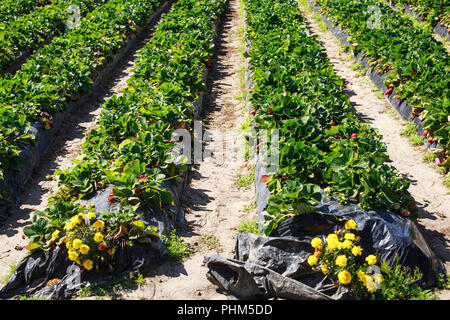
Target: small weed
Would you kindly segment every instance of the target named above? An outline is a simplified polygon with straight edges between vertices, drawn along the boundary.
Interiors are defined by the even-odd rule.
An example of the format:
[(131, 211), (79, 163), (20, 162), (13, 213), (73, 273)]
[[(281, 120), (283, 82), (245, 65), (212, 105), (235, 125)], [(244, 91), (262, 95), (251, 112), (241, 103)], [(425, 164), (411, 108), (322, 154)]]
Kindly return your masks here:
[(221, 246), (219, 239), (214, 235), (201, 235), (200, 240), (205, 244), (206, 244), (209, 250), (215, 249)]
[(243, 212), (251, 212), (255, 210), (256, 210), (257, 206), (256, 202), (253, 202), (251, 205), (247, 206), (242, 209)]
[(384, 99), (384, 93), (382, 92), (377, 92), (376, 94), (377, 98), (382, 99)]
[(258, 225), (258, 221), (256, 220), (248, 220), (246, 221), (242, 221), (238, 226), (236, 229), (236, 233), (238, 234), (242, 232), (247, 232), (258, 235), (261, 233)]
[(450, 289), (450, 274), (446, 273), (439, 273), (437, 279), (437, 288), (440, 289)]
[(403, 122), (402, 125), (406, 126), (400, 131), (400, 135), (408, 137), (410, 142), (413, 146), (419, 146), (423, 144), (423, 137), (418, 135), (417, 131), (416, 124), (412, 122)]
[(450, 188), (450, 173), (447, 173), (444, 179), (444, 185), (449, 188)]
[(188, 243), (183, 242), (183, 238), (177, 236), (175, 228), (171, 233), (169, 237), (162, 235), (162, 239), (168, 251), (169, 259), (174, 260), (180, 262), (190, 257), (194, 252)]
[(416, 269), (412, 274), (406, 267), (402, 267), (397, 257), (391, 267), (384, 261), (381, 265), (381, 270), (385, 280), (381, 284), (381, 290), (377, 290), (375, 294), (375, 299), (388, 300), (432, 300), (436, 298), (434, 294), (429, 290), (424, 290), (419, 286), (418, 281), (422, 278), (422, 274)]
[(435, 161), (435, 158), (438, 156), (433, 152), (426, 152), (423, 156), (423, 161), (427, 163), (431, 163)]
[(9, 266), (10, 270), (7, 273), (3, 278), (3, 280), (2, 278), (4, 284), (7, 284), (9, 281), (11, 277), (15, 271), (17, 267), (17, 263), (14, 263)]
[(236, 188), (243, 189), (248, 189), (254, 181), (255, 180), (254, 169), (252, 165), (249, 173), (245, 174), (238, 173), (234, 184)]
[(85, 288), (81, 289), (77, 294), (77, 297), (81, 298), (93, 296), (98, 297), (104, 297), (114, 299), (122, 299), (122, 291), (128, 289), (135, 289), (136, 285), (141, 286), (145, 281), (141, 273), (133, 274), (135, 273), (130, 273), (122, 278), (116, 278), (106, 284), (102, 284), (94, 283)]
[(351, 66), (351, 68), (353, 71), (357, 71), (363, 69), (361, 64), (358, 62), (354, 64)]
[(32, 296), (20, 295), (22, 296), (17, 296), (10, 299), (11, 300), (48, 300), (48, 299), (43, 297), (41, 298), (37, 298)]

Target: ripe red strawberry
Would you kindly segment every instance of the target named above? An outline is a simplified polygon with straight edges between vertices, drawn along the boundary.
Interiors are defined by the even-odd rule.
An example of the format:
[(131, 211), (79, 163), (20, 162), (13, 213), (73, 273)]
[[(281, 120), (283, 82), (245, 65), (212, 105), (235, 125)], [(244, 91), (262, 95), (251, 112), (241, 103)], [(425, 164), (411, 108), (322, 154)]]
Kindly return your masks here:
[(356, 138), (359, 136), (355, 133), (354, 132), (351, 136), (352, 140), (354, 138)]
[(268, 109), (268, 113), (271, 114), (273, 113), (273, 110), (270, 106)]
[(394, 85), (393, 84), (389, 84), (388, 87), (389, 89), (393, 89), (394, 87)]
[(411, 214), (410, 213), (408, 210), (404, 210), (403, 209), (402, 214), (404, 217), (407, 217)]
[(196, 95), (199, 96), (200, 96), (201, 92), (197, 92)]
[(182, 172), (182, 174), (180, 174), (180, 176), (183, 180), (185, 176)]
[(253, 88), (249, 88), (248, 91), (249, 92), (254, 92), (254, 89)]
[(256, 111), (254, 110), (252, 110), (251, 113), (253, 115), (255, 115)]
[(428, 135), (428, 131), (426, 130), (424, 130), (422, 134), (423, 136), (427, 136)]
[(8, 138), (7, 138), (4, 140), (8, 143), (10, 143), (10, 139)]
[(439, 141), (435, 138), (433, 139), (432, 140), (433, 143), (437, 143)]
[(333, 121), (331, 121), (331, 126), (336, 126), (336, 123)]
[(336, 137), (335, 135), (335, 139), (340, 139), (341, 137), (337, 135)]
[(134, 189), (134, 193), (137, 194), (139, 194), (143, 191), (138, 187)]
[(105, 243), (100, 243), (98, 246), (98, 250), (103, 251), (105, 250), (107, 246), (106, 245)]
[(378, 70), (377, 73), (379, 75), (381, 75), (381, 70)]
[(99, 187), (103, 187), (101, 186), (103, 185), (101, 181), (97, 182), (97, 184)]
[(384, 94), (386, 95), (390, 95), (392, 93), (392, 89), (388, 89), (387, 92), (386, 90)]
[(22, 239), (25, 239), (25, 235), (23, 233), (22, 235)]
[(432, 144), (433, 143), (433, 139), (431, 138), (430, 138), (426, 141), (428, 141), (428, 143)]

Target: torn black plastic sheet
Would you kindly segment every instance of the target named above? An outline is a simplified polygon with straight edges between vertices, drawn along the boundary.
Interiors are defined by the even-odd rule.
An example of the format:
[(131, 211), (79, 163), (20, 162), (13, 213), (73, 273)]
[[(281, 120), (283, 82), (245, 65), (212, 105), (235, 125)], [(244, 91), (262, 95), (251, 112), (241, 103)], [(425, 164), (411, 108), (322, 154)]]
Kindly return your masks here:
[[(424, 130), (421, 120), (416, 116), (413, 121), (411, 118), (413, 108), (408, 104), (406, 100), (399, 100), (396, 96), (394, 87), (391, 95), (384, 95), (391, 105), (400, 115), (406, 121), (415, 123), (418, 135), (422, 137)], [(385, 78), (389, 75), (390, 71), (389, 71), (378, 76), (379, 67), (370, 67), (369, 64), (370, 57), (366, 56), (364, 52), (359, 52), (355, 55), (355, 59), (366, 69), (366, 74), (369, 78), (378, 88), (383, 94), (388, 89), (384, 84)], [(318, 14), (327, 26), (331, 33), (341, 42), (343, 46), (347, 47), (351, 46), (348, 40), (349, 35), (342, 31), (339, 25), (335, 26), (334, 23), (321, 13), (320, 9), (313, 0), (308, 0), (307, 2), (314, 12)], [(425, 137), (423, 137), (424, 144), (429, 148), (441, 149), (437, 143), (429, 143)]]
[(65, 120), (68, 118), (73, 110), (81, 107), (90, 101), (95, 91), (109, 78), (116, 67), (143, 33), (148, 25), (154, 24), (161, 14), (169, 9), (173, 1), (169, 0), (163, 2), (148, 19), (146, 24), (135, 34), (127, 36), (126, 44), (115, 55), (111, 63), (107, 66), (99, 73), (94, 82), (90, 92), (81, 97), (79, 101), (67, 103), (66, 109), (54, 115), (52, 120), (53, 126), (50, 130), (46, 130), (42, 124), (38, 123), (32, 123), (30, 131), (37, 139), (37, 143), (27, 145), (22, 151), (20, 155), (25, 159), (26, 165), (21, 166), (18, 170), (8, 169), (4, 175), (4, 180), (0, 180), (0, 190), (4, 192), (0, 201), (0, 228), (6, 220), (8, 215), (18, 210), (23, 191), (35, 168), (39, 166), (41, 160), (48, 151), (56, 138), (56, 136)]

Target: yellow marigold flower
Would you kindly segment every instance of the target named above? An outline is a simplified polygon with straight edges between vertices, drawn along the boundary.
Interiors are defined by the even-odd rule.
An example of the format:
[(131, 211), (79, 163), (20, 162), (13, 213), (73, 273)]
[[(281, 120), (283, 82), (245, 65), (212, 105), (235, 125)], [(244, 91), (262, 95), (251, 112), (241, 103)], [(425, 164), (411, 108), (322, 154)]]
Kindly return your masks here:
[(339, 240), (337, 234), (333, 233), (332, 233), (328, 235), (326, 239), (326, 241), (327, 243), (333, 241), (337, 241)]
[(311, 243), (312, 247), (315, 248), (322, 246), (322, 240), (319, 238), (317, 237), (313, 239), (312, 238)]
[(352, 254), (355, 256), (361, 255), (362, 253), (362, 248), (359, 246), (354, 246), (352, 249)]
[(63, 229), (65, 230), (69, 230), (73, 229), (74, 226), (73, 225), (71, 222), (67, 222), (64, 227)]
[(338, 241), (337, 244), (338, 251), (339, 250), (345, 249), (344, 248), (343, 242)]
[(355, 240), (355, 234), (351, 233), (346, 233), (344, 237), (345, 237), (346, 240), (351, 240), (351, 241)]
[(78, 253), (72, 250), (69, 250), (68, 252), (68, 256), (69, 260), (73, 261), (77, 261), (76, 260), (78, 257)]
[(78, 260), (77, 258), (75, 262), (79, 265), (81, 265), (81, 261), (79, 257)]
[(93, 225), (93, 227), (97, 229), (101, 229), (104, 228), (104, 222), (100, 220), (97, 220)]
[(69, 250), (73, 249), (73, 247), (71, 243), (69, 242), (66, 243), (66, 248)]
[(78, 249), (82, 246), (82, 241), (80, 239), (76, 239), (74, 240), (73, 241), (73, 248)]
[(342, 244), (343, 249), (351, 249), (353, 245), (352, 241), (348, 240), (344, 240), (344, 242)]
[(69, 231), (66, 235), (69, 239), (74, 233), (72, 230), (70, 233)]
[(366, 275), (361, 269), (357, 274), (359, 278), (363, 283), (364, 286), (366, 286)]
[(96, 218), (96, 214), (93, 212), (88, 212), (90, 213), (86, 214), (86, 217), (90, 220)]
[(373, 265), (376, 264), (377, 261), (376, 256), (372, 255), (368, 255), (370, 256), (367, 256), (365, 260), (369, 265)]
[(354, 229), (356, 229), (356, 223), (353, 219), (349, 219), (351, 220), (346, 221), (345, 226), (345, 228), (349, 230)]
[(328, 272), (328, 269), (326, 264), (325, 264), (321, 266), (321, 270), (325, 276)]
[(313, 256), (315, 255), (310, 255), (307, 260), (308, 264), (311, 266), (315, 265), (315, 263), (316, 265), (318, 261), (317, 257)]
[(340, 267), (345, 267), (347, 264), (347, 257), (344, 255), (339, 255), (336, 259), (336, 265), (338, 265)]
[(345, 270), (338, 273), (338, 279), (340, 283), (344, 284), (348, 284), (350, 283), (352, 278), (350, 272), (349, 272)]
[(92, 261), (88, 259), (89, 260), (84, 261), (84, 264), (83, 265), (86, 270), (91, 270), (93, 267), (93, 263)]
[(54, 240), (58, 239), (60, 232), (59, 230), (55, 230), (52, 234), (52, 240)]
[(80, 249), (80, 253), (85, 254), (87, 254), (88, 253), (90, 249), (89, 246), (85, 245), (81, 245)]
[(98, 243), (103, 241), (103, 236), (102, 234), (97, 232), (94, 236), (94, 240)]
[(80, 213), (76, 215), (77, 219), (81, 222), (83, 219), (84, 221), (84, 214)]
[(328, 248), (330, 249), (334, 249), (338, 248), (338, 244), (339, 242), (340, 241), (336, 240), (332, 239), (334, 240), (330, 240), (328, 241), (327, 239)]

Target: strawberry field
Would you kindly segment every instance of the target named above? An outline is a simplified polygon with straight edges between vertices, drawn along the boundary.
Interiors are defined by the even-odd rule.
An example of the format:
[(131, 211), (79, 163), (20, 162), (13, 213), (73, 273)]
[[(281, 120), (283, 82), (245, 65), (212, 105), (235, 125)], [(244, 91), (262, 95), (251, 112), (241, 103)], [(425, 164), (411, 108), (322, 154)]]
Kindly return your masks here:
[[(0, 239), (2, 274), (11, 266), (0, 288), (0, 299), (75, 299), (112, 291), (111, 297), (137, 298), (117, 289), (133, 280), (147, 299), (224, 299), (376, 300), (447, 299), (450, 261), (447, 250), (449, 220), (449, 55), (445, 44), (433, 36), (433, 27), (448, 27), (448, 4), (428, 1), (324, 0), (308, 1), (286, 0), (107, 0), (4, 1), (0, 5)], [(229, 137), (239, 136), (241, 156), (221, 162), (220, 149), (211, 149), (216, 142), (230, 152)], [(388, 111), (404, 123), (394, 122), (395, 135), (384, 136), (388, 129), (376, 119)], [(355, 62), (371, 89), (366, 89), (345, 63)], [(418, 141), (414, 149), (399, 133), (403, 124)], [(367, 115), (354, 96), (367, 100), (367, 107), (382, 111)], [(411, 5), (426, 27), (403, 13)], [(185, 268), (187, 277), (172, 276), (173, 265)], [(412, 169), (405, 172), (403, 159), (411, 157)], [(425, 201), (428, 187), (436, 196)], [(436, 224), (430, 225), (425, 219), (435, 215)], [(326, 44), (332, 38), (338, 49)]]

